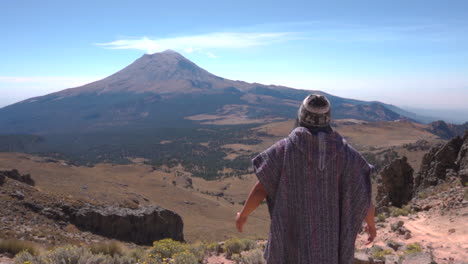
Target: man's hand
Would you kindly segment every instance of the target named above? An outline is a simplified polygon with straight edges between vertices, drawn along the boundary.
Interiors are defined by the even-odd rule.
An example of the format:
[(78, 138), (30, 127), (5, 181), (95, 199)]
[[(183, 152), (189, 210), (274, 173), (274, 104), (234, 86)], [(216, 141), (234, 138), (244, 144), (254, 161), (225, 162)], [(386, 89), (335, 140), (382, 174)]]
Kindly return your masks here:
[(236, 227), (239, 232), (242, 232), (243, 228), (243, 226), (246, 222), (247, 221), (247, 217), (243, 216), (238, 212), (236, 216)]
[(367, 245), (373, 242), (377, 234), (376, 235), (376, 230), (375, 225), (369, 225), (367, 224), (365, 228), (365, 233), (366, 231), (369, 235), (366, 245)]

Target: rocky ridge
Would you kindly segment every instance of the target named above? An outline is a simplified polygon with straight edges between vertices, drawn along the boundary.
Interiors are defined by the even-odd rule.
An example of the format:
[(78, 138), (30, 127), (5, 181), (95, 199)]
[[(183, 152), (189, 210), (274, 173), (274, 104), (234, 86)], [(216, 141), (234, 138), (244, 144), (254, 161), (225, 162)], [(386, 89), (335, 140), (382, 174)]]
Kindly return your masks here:
[[(110, 238), (140, 244), (148, 245), (157, 240), (165, 238), (170, 238), (183, 242), (183, 221), (179, 215), (169, 210), (156, 206), (144, 206), (134, 209), (126, 208), (120, 205), (111, 205), (91, 203), (90, 201), (74, 199), (69, 197), (60, 197), (56, 195), (42, 192), (35, 188), (16, 179), (32, 180), (30, 176), (18, 178), (19, 172), (15, 171), (0, 171), (0, 218), (2, 225), (0, 229), (0, 238), (14, 238), (40, 242), (53, 245), (65, 242), (69, 243), (99, 241)], [(8, 177), (4, 175), (12, 175), (16, 177)]]

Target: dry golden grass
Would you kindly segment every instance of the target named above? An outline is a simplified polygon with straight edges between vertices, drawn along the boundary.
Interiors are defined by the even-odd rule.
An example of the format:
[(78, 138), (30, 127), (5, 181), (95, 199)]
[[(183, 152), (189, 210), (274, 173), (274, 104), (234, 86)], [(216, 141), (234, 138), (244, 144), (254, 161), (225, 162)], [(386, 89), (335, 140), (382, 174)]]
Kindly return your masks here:
[[(233, 236), (266, 238), (269, 227), (269, 218), (266, 206), (262, 205), (251, 216), (243, 234), (239, 234), (234, 228), (234, 216), (241, 207), (257, 178), (252, 174), (210, 181), (199, 178), (193, 178), (193, 188), (185, 188), (184, 178), (191, 175), (180, 166), (171, 169), (165, 168), (155, 171), (149, 166), (142, 164), (141, 159), (134, 159), (136, 164), (126, 165), (99, 164), (92, 168), (69, 166), (58, 163), (45, 163), (43, 158), (19, 153), (0, 153), (0, 169), (19, 169), (21, 173), (30, 173), (40, 190), (99, 202), (118, 203), (133, 207), (140, 205), (154, 204), (174, 211), (181, 215), (184, 221), (184, 233), (188, 242), (197, 240), (220, 241)], [(423, 151), (408, 153), (400, 145), (423, 139), (432, 141), (438, 138), (424, 130), (425, 126), (406, 122), (390, 122), (368, 123), (357, 120), (337, 121), (336, 129), (354, 146), (385, 148), (391, 146), (397, 146), (395, 150), (406, 155), (414, 168), (418, 170)], [(259, 138), (262, 142), (256, 145), (230, 144), (224, 146), (229, 158), (262, 151), (278, 140), (288, 135), (293, 127), (293, 120), (270, 123), (254, 129), (273, 136), (263, 136)]]
[[(352, 144), (369, 147), (383, 147), (400, 146), (404, 144), (415, 142), (421, 139), (425, 139), (429, 141), (435, 141), (439, 139), (437, 136), (425, 130), (427, 126), (406, 121), (386, 122), (365, 122), (358, 120), (348, 120), (337, 120), (333, 122), (337, 126), (333, 128), (342, 135)], [(287, 136), (293, 128), (294, 124), (294, 120), (266, 124), (256, 129), (259, 131), (264, 132), (273, 136), (272, 140), (268, 141), (273, 142), (279, 138)]]
[[(184, 221), (184, 231), (185, 237), (189, 242), (198, 240), (213, 241), (221, 241), (233, 236), (249, 236), (263, 238), (267, 236), (269, 218), (266, 206), (262, 205), (251, 217), (244, 233), (240, 234), (235, 230), (234, 221), (235, 215), (241, 208), (240, 202), (244, 200), (255, 181), (254, 177), (250, 175), (244, 179), (233, 178), (217, 181), (208, 181), (198, 178), (193, 179), (193, 189), (184, 187), (179, 181), (182, 177), (177, 175), (188, 175), (181, 167), (166, 171), (153, 171), (151, 167), (143, 164), (120, 165), (100, 164), (91, 168), (85, 167), (65, 166), (58, 163), (43, 163), (44, 158), (18, 153), (0, 153), (0, 169), (18, 168), (21, 173), (30, 173), (35, 180), (38, 188), (44, 191), (77, 198), (88, 199), (92, 201), (124, 204), (134, 199), (138, 200), (140, 205), (153, 204), (172, 210), (181, 215)], [(207, 191), (212, 192), (224, 192), (224, 198), (202, 193)], [(231, 182), (231, 187), (223, 191), (222, 188)], [(173, 181), (177, 182), (174, 187)]]
[(8, 239), (4, 240), (0, 240), (0, 253), (9, 253), (15, 255), (21, 252), (26, 251), (33, 255), (38, 255), (40, 251), (40, 249), (38, 245), (32, 242), (14, 239)]

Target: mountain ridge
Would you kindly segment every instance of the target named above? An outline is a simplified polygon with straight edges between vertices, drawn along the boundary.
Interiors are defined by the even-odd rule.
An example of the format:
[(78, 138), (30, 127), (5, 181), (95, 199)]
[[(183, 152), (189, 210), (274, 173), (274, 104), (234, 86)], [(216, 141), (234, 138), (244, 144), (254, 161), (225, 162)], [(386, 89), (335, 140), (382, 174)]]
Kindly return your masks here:
[(221, 115), (222, 109), (227, 108), (237, 109), (233, 114), (246, 119), (255, 120), (289, 119), (295, 117), (299, 105), (305, 96), (311, 93), (319, 93), (327, 96), (332, 104), (332, 118), (350, 118), (368, 121), (391, 121), (408, 118), (380, 102), (369, 102), (339, 97), (318, 90), (302, 90), (281, 86), (236, 81), (223, 78), (210, 73), (173, 50), (152, 54), (145, 54), (123, 69), (103, 79), (78, 87), (66, 89), (58, 92), (25, 100), (0, 109), (0, 133), (30, 134), (73, 133), (120, 128), (148, 128), (170, 126), (192, 126), (201, 123), (187, 118), (196, 115)]

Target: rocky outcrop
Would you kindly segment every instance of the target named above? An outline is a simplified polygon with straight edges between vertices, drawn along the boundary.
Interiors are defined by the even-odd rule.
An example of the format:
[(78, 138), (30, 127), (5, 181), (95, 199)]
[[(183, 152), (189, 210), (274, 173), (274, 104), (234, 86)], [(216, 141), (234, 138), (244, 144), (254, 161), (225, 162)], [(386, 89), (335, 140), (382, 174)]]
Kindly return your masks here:
[(468, 122), (461, 124), (460, 125), (447, 123), (441, 120), (430, 123), (429, 126), (428, 131), (444, 139), (450, 139), (457, 136), (463, 136), (463, 135), (468, 128)]
[[(3, 175), (3, 178), (6, 177), (22, 182), (27, 184), (33, 186), (35, 185), (35, 181), (33, 180), (29, 174), (22, 175), (15, 169), (8, 171), (0, 171), (0, 179)], [(0, 184), (2, 182), (1, 178), (0, 180)]]
[(106, 207), (99, 207), (89, 206), (77, 210), (71, 217), (70, 221), (81, 229), (112, 238), (144, 245), (150, 245), (155, 241), (165, 238), (171, 238), (178, 241), (184, 241), (183, 232), (183, 222), (181, 217), (177, 214), (169, 210), (155, 206), (142, 207), (137, 209), (131, 209), (114, 206)]
[(458, 167), (458, 173), (462, 183), (465, 186), (468, 182), (468, 131), (466, 131), (464, 136), (463, 139), (463, 143), (458, 154), (456, 164)]
[(452, 139), (444, 145), (432, 148), (429, 152), (424, 155), (420, 171), (415, 181), (415, 185), (420, 189), (437, 185), (446, 180), (448, 175), (457, 175), (460, 170), (463, 171), (468, 168), (465, 163), (468, 158), (467, 155), (468, 143), (466, 133), (464, 139), (460, 138), (458, 136)]
[(378, 206), (386, 206), (390, 204), (397, 207), (401, 207), (409, 202), (412, 198), (414, 193), (413, 182), (413, 168), (409, 165), (406, 157), (402, 157), (394, 160), (382, 170), (377, 180), (378, 181), (377, 190), (377, 202)]

